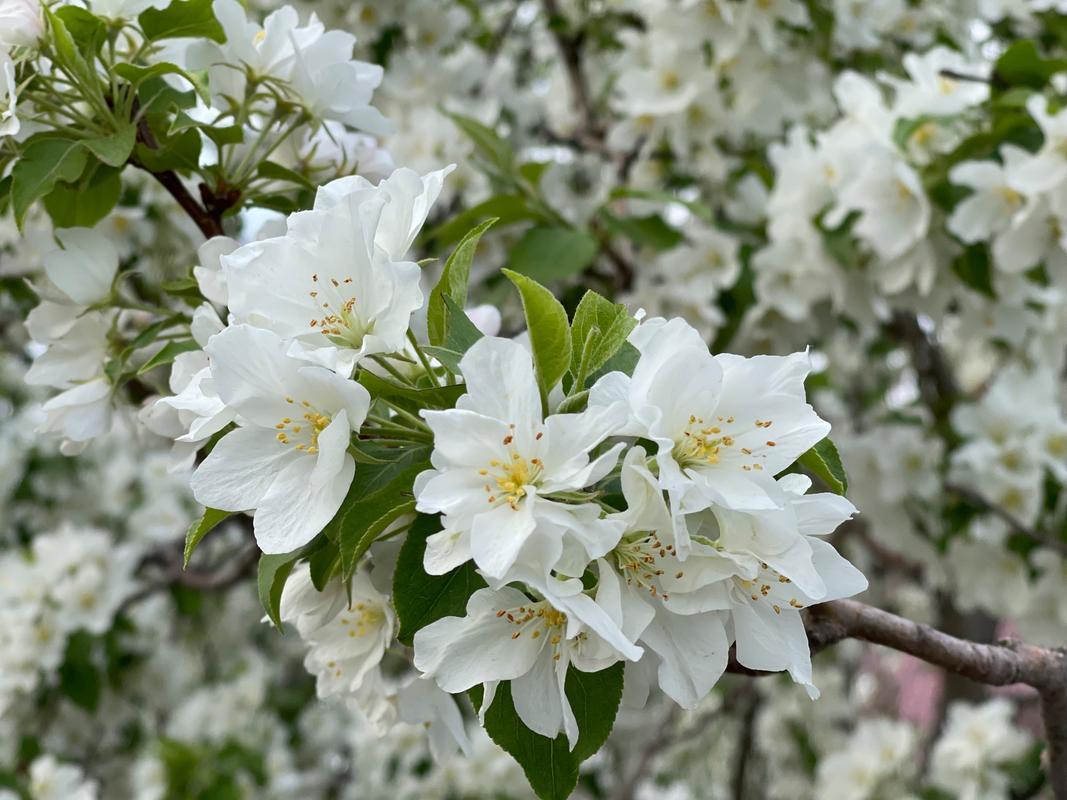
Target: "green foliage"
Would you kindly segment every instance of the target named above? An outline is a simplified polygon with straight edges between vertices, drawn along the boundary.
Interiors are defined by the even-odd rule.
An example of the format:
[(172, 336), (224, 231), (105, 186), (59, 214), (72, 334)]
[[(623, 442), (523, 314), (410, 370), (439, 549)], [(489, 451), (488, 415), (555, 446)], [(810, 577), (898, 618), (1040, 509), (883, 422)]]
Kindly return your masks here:
[(163, 800), (242, 800), (248, 796), (247, 783), (262, 787), (267, 783), (267, 771), (261, 753), (250, 750), (237, 742), (229, 741), (221, 744), (209, 743), (191, 743), (170, 739), (162, 739), (159, 743), (159, 756), (164, 768), (167, 789)]
[(212, 8), (212, 0), (174, 0), (168, 6), (162, 9), (149, 8), (139, 16), (138, 21), (149, 41), (186, 37), (210, 39), (217, 42), (225, 42), (225, 36), (221, 25), (215, 17)]
[(103, 683), (103, 676), (95, 657), (95, 638), (85, 630), (78, 630), (68, 638), (63, 660), (59, 668), (60, 690), (72, 702), (90, 712), (94, 712), (99, 704)]
[[(535, 793), (543, 800), (566, 800), (577, 785), (580, 764), (599, 750), (612, 729), (623, 691), (623, 666), (621, 662), (599, 672), (585, 673), (571, 667), (567, 674), (565, 691), (575, 716), (580, 734), (574, 750), (570, 751), (565, 734), (552, 739), (537, 734), (527, 728), (518, 717), (511, 695), (510, 682), (501, 683), (485, 716), (485, 729), (493, 741), (515, 758), (522, 768)], [(477, 701), (481, 693), (472, 693)]]
[(602, 211), (601, 216), (610, 231), (628, 238), (637, 245), (663, 251), (669, 250), (680, 244), (684, 239), (683, 235), (665, 222), (661, 216), (657, 214), (639, 217), (618, 217)]
[(61, 20), (66, 30), (84, 54), (93, 53), (99, 50), (106, 38), (107, 28), (105, 24), (101, 19), (80, 6), (66, 5), (54, 10), (55, 17)]
[(194, 172), (199, 169), (199, 160), (202, 143), (200, 135), (193, 129), (186, 129), (172, 135), (159, 137), (155, 147), (142, 142), (136, 145), (134, 152), (137, 162), (150, 171), (157, 173), (169, 171)]
[(848, 480), (845, 470), (836, 447), (828, 436), (822, 440), (809, 450), (800, 456), (798, 464), (824, 482), (830, 490), (839, 495), (843, 495), (847, 492)]
[(571, 329), (572, 350), (570, 370), (575, 379), (571, 392), (583, 390), (586, 377), (600, 369), (626, 342), (627, 338), (637, 323), (623, 304), (614, 304), (594, 291), (587, 291), (575, 311)]
[(285, 583), (303, 550), (299, 549), (290, 553), (280, 554), (264, 554), (260, 557), (257, 582), (259, 599), (265, 612), (280, 631), (283, 625), (280, 618), (280, 602)]
[(73, 183), (80, 178), (88, 162), (88, 153), (81, 142), (60, 138), (43, 138), (35, 141), (27, 147), (13, 168), (11, 187), (11, 204), (16, 221), (20, 228), (32, 203), (50, 193), (58, 181)]
[(509, 254), (509, 263), (513, 270), (543, 283), (571, 278), (581, 274), (593, 261), (599, 249), (598, 241), (587, 232), (564, 226), (538, 226), (529, 229), (512, 248)]
[(512, 182), (516, 169), (514, 152), (510, 144), (492, 129), (472, 118), (457, 114), (449, 114), (450, 117), (465, 135), (471, 140), (475, 147), (475, 158), (490, 176), (506, 182)]
[(425, 388), (416, 388), (393, 382), (367, 370), (361, 370), (358, 375), (358, 381), (376, 398), (408, 401), (402, 404), (416, 410), (425, 408), (438, 409), (445, 409), (454, 407), (456, 401), (466, 390), (460, 385), (450, 385)]
[(428, 338), (432, 345), (439, 346), (446, 342), (451, 316), (444, 302), (445, 295), (451, 298), (457, 307), (462, 308), (466, 302), (471, 266), (478, 243), (485, 232), (496, 222), (498, 218), (491, 218), (469, 231), (458, 244), (449, 258), (436, 285), (430, 293), (427, 309)]
[(160, 366), (170, 364), (182, 353), (191, 352), (201, 348), (195, 340), (191, 339), (170, 340), (152, 356), (138, 369), (136, 375), (140, 376)]
[(187, 566), (196, 548), (206, 535), (214, 529), (223, 521), (235, 512), (224, 511), (205, 507), (202, 517), (192, 524), (187, 532), (183, 553), (183, 567)]
[(507, 225), (526, 220), (539, 218), (538, 213), (531, 208), (525, 196), (518, 194), (499, 194), (461, 212), (443, 223), (429, 233), (426, 237), (441, 247), (457, 241), (469, 234), (470, 229), (489, 218), (495, 218), (500, 225)]
[(399, 623), (398, 640), (410, 646), (415, 633), (432, 622), (447, 616), (464, 616), (467, 600), (477, 590), (487, 585), (477, 572), (472, 561), (468, 562), (443, 575), (430, 575), (425, 572), (423, 564), (427, 538), (441, 529), (439, 517), (420, 514), (412, 525), (402, 546), (397, 560), (393, 582), (393, 600)]
[(568, 319), (566, 311), (550, 290), (535, 281), (514, 271), (505, 269), (504, 273), (519, 291), (529, 332), (535, 368), (542, 393), (543, 405), (547, 407), (547, 395), (567, 371), (570, 363), (572, 346)]
[(1036, 43), (1032, 40), (1019, 40), (1010, 45), (996, 61), (993, 74), (994, 85), (1000, 88), (1017, 87), (1021, 86), (1037, 90), (1043, 89), (1052, 76), (1067, 69), (1067, 59), (1046, 59), (1039, 53)]
[(340, 509), (324, 530), (326, 537), (338, 544), (341, 558), (342, 579), (346, 581), (351, 577), (360, 558), (389, 525), (404, 515), (414, 512), (412, 485), (416, 475), (430, 467), (429, 458), (431, 447), (417, 446), (390, 453), (381, 447), (381, 455), (390, 455), (391, 459), (379, 464), (358, 464), (352, 485)]
[(962, 282), (971, 288), (991, 299), (996, 300), (996, 294), (993, 283), (993, 269), (987, 247), (980, 243), (969, 246), (957, 257), (951, 263), (951, 269)]
[(446, 333), (446, 339), (442, 347), (429, 346), (422, 348), (426, 354), (436, 359), (451, 372), (456, 375), (460, 374), (459, 362), (463, 355), (483, 335), (471, 321), (464, 311), (450, 296), (443, 294), (441, 298), (444, 308), (444, 325)]
[(120, 199), (122, 188), (120, 169), (98, 163), (89, 167), (75, 183), (57, 182), (52, 190), (44, 198), (44, 206), (56, 227), (92, 227), (109, 214)]

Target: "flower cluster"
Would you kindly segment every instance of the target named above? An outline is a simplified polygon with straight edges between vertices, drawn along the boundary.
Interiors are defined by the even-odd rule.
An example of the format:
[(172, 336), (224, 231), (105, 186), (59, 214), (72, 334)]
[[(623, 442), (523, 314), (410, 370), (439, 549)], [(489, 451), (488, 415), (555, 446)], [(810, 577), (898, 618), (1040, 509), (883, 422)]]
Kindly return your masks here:
[[(807, 637), (854, 603), (806, 610), (871, 589), (864, 599), (972, 640), (1014, 635), (1054, 648), (1067, 632), (1067, 440), (1062, 385), (1067, 306), (1063, 1), (901, 2), (616, 0), (612, 3), (379, 0), (266, 9), (233, 0), (0, 0), (0, 723), (0, 785), (22, 797), (523, 798), (563, 798), (579, 783), (591, 796), (700, 797), (1035, 796), (1045, 779), (1023, 690), (971, 707), (915, 661), (846, 642), (812, 662)], [(268, 636), (267, 621), (296, 635)]]

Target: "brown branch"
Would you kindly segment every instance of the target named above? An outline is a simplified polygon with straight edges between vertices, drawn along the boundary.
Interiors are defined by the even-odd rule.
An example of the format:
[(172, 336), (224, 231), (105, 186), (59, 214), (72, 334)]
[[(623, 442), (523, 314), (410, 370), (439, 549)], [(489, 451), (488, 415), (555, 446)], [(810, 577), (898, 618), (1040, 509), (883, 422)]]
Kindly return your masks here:
[(933, 416), (940, 434), (947, 442), (952, 443), (956, 437), (951, 428), (949, 417), (960, 392), (951, 368), (938, 344), (925, 333), (914, 313), (897, 310), (893, 314), (888, 326), (889, 334), (909, 350), (913, 367), (916, 373), (920, 397)]
[(641, 780), (645, 775), (657, 755), (674, 743), (676, 732), (672, 732), (676, 725), (680, 714), (680, 707), (671, 704), (656, 730), (647, 741), (637, 756), (633, 767), (620, 782), (618, 791), (613, 796), (613, 800), (632, 800)]
[[(200, 191), (206, 205), (202, 207), (188, 190), (178, 174), (172, 170), (153, 171), (132, 155), (128, 163), (151, 174), (170, 194), (193, 221), (206, 238), (223, 235), (222, 213), (237, 201), (230, 202), (230, 194), (218, 199), (204, 183), (200, 184)], [(159, 143), (143, 115), (137, 122), (137, 141), (145, 145), (148, 149), (159, 150)], [(133, 109), (135, 117), (139, 112), (139, 106), (136, 102)]]
[(758, 693), (752, 693), (745, 707), (741, 720), (741, 733), (737, 749), (736, 763), (731, 782), (732, 799), (737, 800), (744, 800), (752, 795), (746, 793), (746, 789), (749, 783), (748, 776), (755, 743), (756, 721), (760, 705), (760, 697)]
[(1025, 524), (1006, 509), (987, 499), (978, 491), (956, 484), (946, 484), (945, 489), (984, 511), (993, 515), (1005, 522), (1012, 531), (1062, 555), (1067, 556), (1067, 541), (1049, 536), (1034, 528)]
[(542, 0), (542, 5), (548, 18), (548, 27), (555, 40), (561, 56), (572, 92), (572, 103), (579, 117), (580, 140), (586, 136), (592, 136), (598, 140), (602, 139), (593, 107), (591, 94), (582, 64), (582, 46), (584, 37), (580, 34), (571, 34), (564, 31), (560, 25), (567, 20), (561, 12), (557, 0)]
[[(993, 686), (1024, 684), (1036, 690), (1040, 697), (1048, 750), (1049, 780), (1056, 800), (1067, 800), (1067, 648), (1045, 648), (1007, 640), (994, 644), (980, 644), (961, 639), (856, 601), (838, 600), (811, 607), (806, 613), (807, 634), (814, 652), (848, 638), (858, 639), (905, 653), (982, 684)], [(752, 675), (764, 674), (741, 667), (731, 653), (729, 671)]]

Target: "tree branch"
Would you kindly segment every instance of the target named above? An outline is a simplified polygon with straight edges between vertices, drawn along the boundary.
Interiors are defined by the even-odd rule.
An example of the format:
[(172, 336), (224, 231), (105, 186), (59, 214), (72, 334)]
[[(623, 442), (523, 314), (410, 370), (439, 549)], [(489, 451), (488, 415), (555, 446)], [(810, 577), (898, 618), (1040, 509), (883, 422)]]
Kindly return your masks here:
[[(1067, 800), (1067, 648), (1045, 648), (1014, 641), (1005, 641), (994, 644), (980, 644), (961, 639), (856, 601), (838, 600), (811, 607), (806, 613), (807, 633), (813, 652), (848, 638), (858, 639), (911, 655), (953, 673), (990, 686), (1025, 684), (1036, 690), (1040, 698), (1048, 749), (1050, 785), (1057, 800)], [(743, 668), (732, 655), (728, 671), (752, 675), (765, 674)]]
[(887, 329), (893, 338), (908, 348), (916, 375), (921, 399), (932, 415), (942, 437), (950, 444), (956, 439), (949, 418), (953, 407), (960, 394), (955, 378), (941, 348), (923, 331), (916, 314), (899, 310), (894, 312)]
[[(168, 170), (157, 172), (150, 169), (135, 157), (131, 155), (128, 163), (151, 174), (170, 194), (193, 221), (206, 238), (223, 235), (224, 231), (221, 223), (222, 213), (232, 204), (224, 205), (218, 202), (205, 184), (200, 184), (200, 191), (205, 201), (205, 206), (201, 206), (185, 186), (178, 174), (172, 170)], [(159, 150), (159, 144), (143, 115), (137, 122), (137, 141), (145, 145), (148, 149)], [(135, 119), (139, 111), (139, 105), (135, 103), (133, 110)], [(228, 202), (231, 198), (227, 196), (224, 201)]]
[(590, 92), (582, 64), (582, 36), (569, 34), (562, 30), (559, 23), (565, 21), (565, 16), (561, 13), (557, 0), (542, 0), (542, 4), (548, 19), (548, 27), (554, 38), (559, 49), (572, 91), (572, 102), (579, 117), (580, 139), (589, 136), (601, 140)]

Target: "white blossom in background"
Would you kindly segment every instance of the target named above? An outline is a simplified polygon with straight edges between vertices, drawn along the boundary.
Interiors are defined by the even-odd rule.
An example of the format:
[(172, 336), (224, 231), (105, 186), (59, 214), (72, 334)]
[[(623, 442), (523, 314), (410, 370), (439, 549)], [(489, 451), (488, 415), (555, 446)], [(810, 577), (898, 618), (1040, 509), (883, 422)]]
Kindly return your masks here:
[(979, 705), (956, 703), (949, 708), (945, 729), (931, 753), (930, 776), (934, 785), (952, 791), (983, 797), (1008, 797), (1010, 777), (998, 767), (1022, 756), (1030, 744), (1030, 737), (1012, 724), (1013, 706), (1007, 699), (996, 698)]

